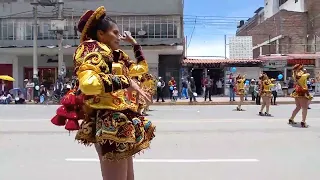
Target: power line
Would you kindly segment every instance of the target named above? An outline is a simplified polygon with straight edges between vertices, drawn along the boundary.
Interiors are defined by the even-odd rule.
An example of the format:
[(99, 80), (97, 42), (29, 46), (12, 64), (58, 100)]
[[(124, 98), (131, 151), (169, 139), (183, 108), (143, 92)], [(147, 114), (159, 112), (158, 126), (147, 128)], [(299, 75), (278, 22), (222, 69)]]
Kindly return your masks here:
[[(194, 27), (191, 34), (190, 39), (188, 43), (187, 48), (188, 49), (192, 40), (195, 29), (195, 25)], [(195, 24), (197, 20), (198, 19), (195, 19)]]

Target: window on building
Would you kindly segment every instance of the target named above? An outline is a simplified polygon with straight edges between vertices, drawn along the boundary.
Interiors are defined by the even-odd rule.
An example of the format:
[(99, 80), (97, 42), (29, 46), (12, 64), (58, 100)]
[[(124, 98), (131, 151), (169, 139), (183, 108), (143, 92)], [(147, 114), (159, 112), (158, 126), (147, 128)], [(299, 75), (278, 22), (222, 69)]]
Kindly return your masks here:
[[(179, 31), (181, 26), (180, 17), (176, 16), (114, 16), (113, 19), (117, 21), (118, 26), (121, 33), (124, 31), (130, 31), (133, 37), (138, 38), (157, 38), (161, 39), (172, 38), (178, 38)], [(14, 40), (18, 38), (20, 40), (33, 40), (33, 22), (28, 19), (22, 19), (18, 21), (14, 21), (9, 19), (0, 20), (0, 40)], [(38, 28), (38, 39), (45, 40), (52, 39), (56, 39), (55, 35), (50, 29), (51, 25), (49, 21), (45, 20), (40, 20)], [(66, 30), (64, 33), (64, 39), (78, 39), (80, 34), (75, 33), (75, 29), (74, 25), (77, 19), (73, 20), (67, 18), (67, 23)], [(144, 34), (139, 34), (139, 31), (146, 33)]]
[(1, 26), (2, 30), (2, 39), (4, 40), (8, 40), (8, 26), (7, 21), (3, 21), (2, 24), (2, 28)]
[(32, 40), (33, 38), (33, 31), (32, 22), (26, 22), (26, 35), (25, 39), (28, 40)]
[(42, 37), (44, 40), (51, 39), (50, 36), (50, 30), (49, 32), (50, 28), (50, 25), (51, 27), (50, 23), (46, 22), (44, 22), (41, 24), (42, 26), (41, 30), (42, 28)]
[(279, 0), (279, 6), (280, 6), (287, 2), (289, 0)]
[(3, 33), (2, 27), (2, 23), (3, 25), (1, 18), (0, 20), (0, 40), (4, 40), (3, 39), (2, 33), (3, 35), (2, 31)]
[(295, 3), (299, 2), (297, 1), (299, 0), (295, 0)]
[[(133, 37), (138, 38), (138, 37), (149, 38), (177, 38), (177, 28), (180, 23), (180, 19), (179, 21), (175, 18), (168, 16), (138, 16), (132, 17), (120, 16), (118, 17), (113, 17), (117, 22), (120, 32), (126, 31), (130, 31)], [(138, 35), (139, 31), (143, 31), (147, 33), (144, 35)]]
[(14, 34), (14, 21), (10, 20), (7, 20), (6, 23), (6, 32), (5, 36), (6, 40), (13, 40), (15, 39)]

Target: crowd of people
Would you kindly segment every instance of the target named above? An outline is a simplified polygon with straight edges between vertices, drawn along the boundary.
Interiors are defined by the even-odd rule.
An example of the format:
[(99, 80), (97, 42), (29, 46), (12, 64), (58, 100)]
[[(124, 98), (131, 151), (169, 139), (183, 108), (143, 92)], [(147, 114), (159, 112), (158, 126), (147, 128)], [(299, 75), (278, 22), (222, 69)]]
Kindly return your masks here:
[(3, 80), (1, 82), (0, 100), (0, 104), (10, 104), (14, 102), (16, 104), (24, 104), (25, 102), (25, 91), (20, 89), (8, 89), (7, 86), (7, 82)]
[[(157, 103), (161, 99), (162, 102), (165, 102), (164, 97), (164, 91), (168, 89), (170, 100), (173, 102), (175, 102), (180, 98), (190, 99), (190, 102), (197, 102), (196, 98), (197, 96), (196, 90), (196, 86), (194, 78), (190, 76), (191, 77), (185, 78), (187, 79), (182, 78), (182, 81), (180, 90), (178, 89), (177, 84), (173, 76), (171, 78), (166, 85), (165, 81), (161, 78), (163, 77), (158, 77), (156, 85), (157, 85)], [(210, 98), (211, 100), (211, 95)]]

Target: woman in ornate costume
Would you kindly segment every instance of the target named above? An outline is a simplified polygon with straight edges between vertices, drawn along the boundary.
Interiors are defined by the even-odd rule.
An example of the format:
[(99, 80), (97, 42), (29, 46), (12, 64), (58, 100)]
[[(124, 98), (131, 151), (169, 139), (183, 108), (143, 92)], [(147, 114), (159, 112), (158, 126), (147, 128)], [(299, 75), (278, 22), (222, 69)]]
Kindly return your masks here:
[[(263, 74), (259, 77), (260, 81), (260, 95), (262, 99), (262, 103), (261, 108), (259, 114), (261, 116), (271, 116), (271, 113), (270, 115), (269, 110), (271, 102), (272, 95), (271, 88), (271, 87), (275, 86), (271, 83), (272, 80), (265, 74)], [(264, 108), (266, 108), (266, 109), (265, 113), (263, 113)]]
[(243, 111), (243, 109), (241, 109), (242, 104), (244, 100), (245, 92), (245, 84), (246, 78), (245, 80), (245, 75), (241, 76), (240, 73), (236, 78), (236, 86), (237, 94), (240, 98), (240, 100), (236, 110), (239, 111)]
[(292, 114), (289, 120), (289, 124), (296, 124), (295, 120), (294, 119), (298, 112), (302, 109), (302, 118), (301, 127), (307, 127), (306, 120), (309, 103), (309, 102), (312, 98), (312, 97), (309, 93), (309, 92), (307, 84), (307, 80), (309, 77), (311, 75), (303, 71), (303, 65), (298, 64), (293, 67), (292, 77), (295, 82), (295, 88), (291, 95), (291, 97), (295, 98), (295, 101), (296, 107), (292, 113)]
[(148, 98), (152, 101), (146, 101), (146, 103), (143, 109), (143, 114), (146, 115), (146, 112), (149, 111), (149, 107), (153, 102), (153, 97), (156, 91), (156, 81), (151, 74), (147, 73), (143, 75), (142, 74), (141, 81), (141, 87), (144, 92), (150, 97)]
[[(145, 97), (141, 96), (139, 96), (138, 103), (138, 110), (139, 114), (144, 115), (146, 115), (145, 110), (146, 107), (149, 102)], [(144, 91), (148, 97), (149, 95), (143, 88), (144, 77), (143, 75), (140, 76), (136, 77), (137, 82), (142, 90), (144, 90)]]
[[(134, 180), (133, 163), (132, 156), (149, 147), (151, 141), (154, 137), (155, 126), (137, 112), (138, 107), (137, 100), (141, 95), (147, 98), (145, 94), (131, 77), (138, 76), (148, 72), (148, 65), (142, 53), (141, 46), (128, 34), (121, 36), (116, 22), (106, 15), (105, 7), (99, 7), (96, 11), (89, 10), (81, 17), (78, 25), (78, 29), (81, 33), (80, 43), (74, 55), (75, 72), (78, 79), (78, 88), (68, 93), (61, 101), (62, 106), (57, 110), (57, 114), (51, 121), (54, 125), (63, 126), (68, 130), (78, 130), (75, 139), (81, 143), (88, 146), (94, 144), (100, 160), (102, 176), (104, 180)], [(123, 51), (119, 50), (119, 45), (121, 39), (132, 44), (137, 62), (132, 61)], [(79, 128), (78, 120), (83, 120)]]

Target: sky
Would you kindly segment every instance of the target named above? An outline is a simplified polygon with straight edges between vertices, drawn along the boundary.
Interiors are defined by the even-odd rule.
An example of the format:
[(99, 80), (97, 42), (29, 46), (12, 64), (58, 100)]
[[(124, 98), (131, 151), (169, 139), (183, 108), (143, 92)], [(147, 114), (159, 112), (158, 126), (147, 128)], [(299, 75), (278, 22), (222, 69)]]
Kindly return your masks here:
[[(224, 35), (227, 35), (227, 44), (229, 38), (235, 35), (236, 31), (236, 27), (239, 20), (246, 20), (254, 15), (254, 11), (263, 6), (264, 0), (192, 0), (184, 0), (184, 32), (187, 37), (187, 56), (224, 56), (225, 52), (225, 48)], [(227, 45), (227, 58), (229, 55), (229, 50)]]

